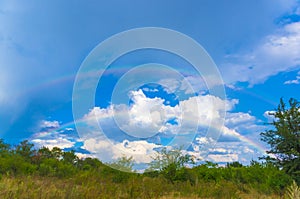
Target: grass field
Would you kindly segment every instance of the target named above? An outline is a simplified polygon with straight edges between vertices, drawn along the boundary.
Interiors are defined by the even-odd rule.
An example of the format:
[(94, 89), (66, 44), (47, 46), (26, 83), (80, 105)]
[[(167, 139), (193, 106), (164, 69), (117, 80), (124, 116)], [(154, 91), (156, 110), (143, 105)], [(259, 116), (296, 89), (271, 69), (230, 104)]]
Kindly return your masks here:
[(76, 199), (85, 198), (138, 198), (156, 198), (163, 199), (180, 198), (184, 199), (203, 198), (238, 198), (251, 199), (255, 198), (262, 199), (270, 199), (283, 198), (279, 195), (273, 194), (267, 194), (260, 193), (249, 187), (244, 187), (244, 191), (239, 190), (238, 186), (234, 185), (233, 183), (225, 182), (219, 184), (207, 183), (201, 183), (192, 187), (189, 183), (170, 184), (161, 179), (153, 179), (146, 177), (139, 179), (134, 179), (125, 183), (114, 183), (102, 181), (95, 181), (96, 179), (85, 180), (78, 178), (62, 179), (50, 177), (26, 176), (28, 177), (2, 177), (0, 184), (0, 198), (5, 199), (26, 198), (30, 199), (34, 198), (49, 199), (72, 198)]

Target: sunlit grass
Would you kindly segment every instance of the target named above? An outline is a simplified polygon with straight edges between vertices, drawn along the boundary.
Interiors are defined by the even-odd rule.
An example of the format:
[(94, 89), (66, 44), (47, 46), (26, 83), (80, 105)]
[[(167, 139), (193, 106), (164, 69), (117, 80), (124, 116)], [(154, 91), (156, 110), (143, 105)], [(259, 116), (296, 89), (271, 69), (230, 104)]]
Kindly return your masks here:
[(298, 186), (297, 185), (295, 181), (293, 181), (292, 185), (290, 185), (287, 189), (286, 194), (286, 198), (289, 199), (300, 199), (300, 187)]
[(57, 199), (64, 198), (118, 198), (157, 198), (162, 199), (179, 198), (183, 199), (204, 198), (243, 198), (247, 199), (254, 198), (268, 199), (275, 198), (273, 199), (280, 198), (280, 195), (270, 194), (262, 194), (248, 187), (247, 193), (242, 191), (233, 183), (224, 181), (218, 184), (201, 182), (196, 185), (192, 185), (188, 182), (181, 182), (173, 184), (160, 177), (156, 178), (143, 177), (133, 178), (123, 183), (114, 183), (108, 180), (100, 180), (92, 177), (86, 178), (82, 176), (75, 176), (74, 178), (64, 179), (53, 177), (25, 176), (12, 177), (4, 176), (0, 181), (0, 198), (6, 199), (17, 198), (39, 198), (48, 199), (53, 198)]

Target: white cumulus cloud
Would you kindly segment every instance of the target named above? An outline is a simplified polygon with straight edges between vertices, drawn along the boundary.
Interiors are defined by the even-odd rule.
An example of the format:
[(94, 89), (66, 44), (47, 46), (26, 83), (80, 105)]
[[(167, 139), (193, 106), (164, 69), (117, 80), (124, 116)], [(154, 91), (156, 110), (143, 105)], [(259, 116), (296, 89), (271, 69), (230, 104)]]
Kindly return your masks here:
[(142, 141), (131, 141), (125, 140), (122, 142), (118, 143), (114, 142), (110, 142), (110, 141), (102, 137), (97, 137), (99, 138), (92, 138), (85, 140), (83, 148), (93, 153), (96, 157), (105, 162), (110, 162), (124, 156), (129, 157), (133, 157), (133, 159), (137, 164), (142, 163), (149, 163), (152, 161), (152, 157), (156, 154), (155, 148), (161, 147), (161, 145), (153, 144), (154, 143), (149, 143), (146, 141), (140, 140)]
[[(296, 70), (300, 68), (300, 22), (296, 22), (287, 24), (280, 28), (274, 33), (265, 37), (252, 51), (242, 54), (228, 55), (226, 63), (221, 68), (224, 80), (228, 84), (239, 82), (247, 82), (251, 85), (262, 83), (266, 80), (271, 76), (275, 75), (281, 72), (291, 71)], [(285, 82), (288, 83), (296, 83), (297, 81), (292, 82)]]
[(58, 134), (58, 135), (51, 139), (40, 139), (42, 138), (32, 139), (31, 142), (33, 143), (39, 148), (43, 147), (43, 146), (48, 148), (51, 149), (54, 147), (58, 147), (62, 149), (66, 148), (70, 148), (74, 146), (75, 142), (74, 141), (70, 141), (67, 137), (62, 137), (62, 136)]
[(59, 128), (60, 126), (59, 122), (57, 121), (51, 121), (43, 120), (40, 125), (41, 128)]
[(285, 81), (284, 84), (300, 84), (300, 70), (297, 74), (296, 79), (290, 80)]

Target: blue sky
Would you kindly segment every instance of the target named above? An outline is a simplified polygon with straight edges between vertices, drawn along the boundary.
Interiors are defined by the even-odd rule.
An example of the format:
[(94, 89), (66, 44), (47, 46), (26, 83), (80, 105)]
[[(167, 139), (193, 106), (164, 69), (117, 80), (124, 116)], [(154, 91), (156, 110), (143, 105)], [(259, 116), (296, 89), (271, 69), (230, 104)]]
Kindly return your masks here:
[[(245, 163), (262, 155), (267, 146), (260, 142), (259, 133), (267, 128), (264, 124), (270, 120), (266, 113), (275, 109), (281, 97), (287, 100), (291, 97), (300, 99), (300, 5), (298, 1), (283, 0), (269, 1), (151, 1), (88, 1), (42, 1), (9, 1), (1, 0), (0, 5), (0, 136), (10, 143), (15, 144), (24, 139), (29, 139), (38, 146), (44, 145), (50, 147), (56, 145), (66, 149), (76, 149), (80, 155), (94, 155), (104, 161), (110, 161), (123, 155), (131, 154), (138, 163), (147, 163), (151, 154), (164, 145), (172, 148), (172, 140), (177, 136), (185, 137), (191, 144), (184, 150), (198, 158), (217, 162), (238, 161)], [(72, 110), (73, 86), (78, 70), (91, 51), (101, 42), (118, 33), (135, 28), (158, 27), (171, 29), (187, 35), (203, 46), (215, 63), (222, 76), (227, 99), (219, 99), (207, 92), (207, 88), (203, 88), (203, 79), (195, 74), (192, 66), (183, 59), (171, 53), (158, 50), (146, 49), (126, 54), (111, 64), (100, 80), (95, 97), (95, 107), (90, 107), (81, 118), (76, 118), (77, 128), (75, 128)], [(141, 80), (150, 76), (157, 77), (157, 84), (141, 85), (133, 90), (128, 89), (124, 95), (131, 99), (111, 101), (112, 92), (119, 80), (132, 69), (147, 63), (158, 63), (172, 68), (184, 77), (188, 84), (181, 79), (168, 78), (163, 68), (148, 66), (128, 74), (129, 79)], [(226, 112), (224, 128), (218, 129), (222, 134), (213, 148), (204, 148), (211, 142), (205, 135), (210, 119), (217, 122), (222, 111)], [(144, 130), (148, 138), (137, 138), (130, 136)], [(101, 126), (103, 132), (94, 131), (95, 116)], [(199, 112), (194, 111), (197, 99), (200, 104)], [(195, 89), (193, 93), (188, 92), (187, 85), (191, 85)], [(203, 122), (198, 126), (192, 122), (196, 118)], [(179, 112), (187, 115), (179, 122)], [(83, 128), (86, 133), (82, 134), (78, 132), (78, 128)], [(144, 115), (151, 108), (153, 115)], [(193, 134), (184, 133), (192, 131), (188, 128), (193, 128)], [(124, 111), (130, 115), (124, 116)]]

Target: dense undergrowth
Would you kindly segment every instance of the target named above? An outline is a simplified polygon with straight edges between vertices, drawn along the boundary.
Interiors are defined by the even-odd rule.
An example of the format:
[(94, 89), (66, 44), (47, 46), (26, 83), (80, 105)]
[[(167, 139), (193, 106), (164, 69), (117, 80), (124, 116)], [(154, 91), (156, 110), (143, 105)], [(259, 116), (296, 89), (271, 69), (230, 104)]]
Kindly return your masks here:
[[(253, 161), (249, 166), (244, 166), (236, 162), (227, 164), (225, 167), (219, 167), (215, 164), (208, 162), (192, 168), (180, 167), (175, 167), (171, 164), (160, 170), (156, 170), (142, 174), (123, 172), (114, 169), (93, 158), (79, 159), (73, 151), (65, 152), (58, 148), (54, 148), (50, 150), (46, 148), (35, 150), (33, 145), (26, 141), (21, 142), (18, 146), (12, 147), (0, 140), (0, 198), (281, 198), (285, 195), (287, 196), (288, 187), (293, 183), (292, 178), (286, 174), (276, 166), (270, 163), (260, 163)], [(299, 189), (296, 184), (294, 189)]]

